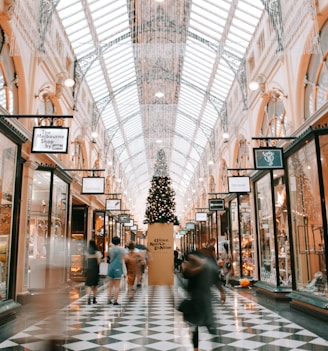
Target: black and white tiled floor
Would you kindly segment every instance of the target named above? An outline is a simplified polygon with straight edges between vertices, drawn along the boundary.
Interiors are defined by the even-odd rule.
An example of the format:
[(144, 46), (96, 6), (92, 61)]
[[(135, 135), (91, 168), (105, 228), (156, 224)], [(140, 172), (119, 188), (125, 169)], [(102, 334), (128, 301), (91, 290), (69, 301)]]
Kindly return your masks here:
[[(55, 316), (40, 321), (13, 335), (0, 343), (0, 350), (73, 350), (80, 351), (84, 350), (93, 351), (99, 350), (122, 351), (128, 350), (139, 351), (167, 351), (171, 350), (184, 351), (192, 351), (189, 326), (185, 324), (180, 313), (175, 307), (182, 295), (182, 289), (177, 287), (157, 286), (155, 287), (144, 287), (138, 290), (133, 300), (127, 300), (125, 290), (121, 292), (119, 300), (120, 306), (107, 305), (107, 293), (103, 290), (99, 292), (97, 304), (88, 305), (86, 296), (82, 297), (59, 311)], [(213, 292), (216, 297), (215, 308), (218, 335), (210, 335), (205, 328), (200, 327), (200, 350), (240, 351), (244, 350), (261, 351), (295, 351), (310, 350), (315, 351), (328, 350), (328, 337), (324, 339), (239, 294), (235, 290), (227, 289), (227, 300), (224, 305), (220, 304), (218, 292)], [(57, 339), (57, 345), (62, 345), (52, 349), (46, 341), (53, 338)]]

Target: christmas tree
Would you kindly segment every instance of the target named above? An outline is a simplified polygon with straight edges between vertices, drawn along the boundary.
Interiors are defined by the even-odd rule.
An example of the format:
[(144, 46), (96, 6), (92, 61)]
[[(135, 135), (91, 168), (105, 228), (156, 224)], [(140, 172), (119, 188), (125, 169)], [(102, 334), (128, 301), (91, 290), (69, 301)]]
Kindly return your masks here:
[(151, 187), (149, 190), (149, 194), (147, 198), (147, 203), (145, 216), (147, 217), (145, 222), (150, 224), (155, 223), (176, 223), (176, 218), (174, 213), (175, 211), (175, 193), (171, 186), (171, 180), (168, 174), (165, 153), (162, 149), (157, 152), (157, 160), (155, 164), (154, 171), (154, 175), (151, 182)]

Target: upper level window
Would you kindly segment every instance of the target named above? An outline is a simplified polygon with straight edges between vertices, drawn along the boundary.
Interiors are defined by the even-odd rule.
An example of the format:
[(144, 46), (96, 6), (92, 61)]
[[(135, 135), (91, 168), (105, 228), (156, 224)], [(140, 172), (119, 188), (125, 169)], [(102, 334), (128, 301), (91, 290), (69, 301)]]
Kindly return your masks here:
[(326, 103), (328, 99), (328, 21), (320, 31), (319, 42), (319, 49), (317, 53), (312, 55), (310, 61), (304, 82), (305, 84), (305, 103), (304, 118), (307, 119), (316, 111)]
[(270, 98), (265, 108), (263, 118), (261, 129), (261, 136), (266, 137), (282, 137), (286, 136), (286, 113), (283, 100), (285, 99), (283, 93), (278, 90), (276, 90), (269, 93)]
[(13, 93), (11, 89), (10, 88), (10, 84), (1, 66), (0, 71), (0, 105), (11, 114), (13, 114), (13, 105), (14, 107), (13, 100)]

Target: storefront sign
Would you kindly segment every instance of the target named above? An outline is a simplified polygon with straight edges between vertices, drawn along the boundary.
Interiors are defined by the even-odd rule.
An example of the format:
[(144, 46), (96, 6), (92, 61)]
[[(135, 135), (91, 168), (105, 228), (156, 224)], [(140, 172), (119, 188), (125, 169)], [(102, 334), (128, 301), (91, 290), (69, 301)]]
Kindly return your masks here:
[(195, 220), (198, 221), (207, 221), (207, 213), (205, 212), (197, 212), (195, 215)]
[(85, 177), (83, 178), (82, 179), (82, 190), (81, 194), (104, 194), (105, 178), (103, 177)]
[(186, 229), (189, 230), (194, 230), (195, 228), (195, 223), (191, 222), (187, 222), (186, 225)]
[(118, 217), (118, 222), (124, 224), (130, 223), (130, 215), (128, 214), (120, 214)]
[(282, 169), (283, 167), (283, 149), (281, 148), (255, 148), (253, 149), (254, 155), (254, 164), (256, 169)]
[(32, 148), (31, 153), (67, 153), (68, 148), (69, 128), (63, 127), (51, 127), (34, 127), (33, 129), (32, 144)]
[(124, 223), (124, 227), (133, 227), (134, 226), (134, 222), (131, 218), (128, 222)]
[(113, 211), (121, 210), (121, 200), (119, 199), (106, 199), (106, 210)]
[(224, 211), (225, 209), (225, 202), (223, 198), (218, 198), (214, 199), (209, 199), (209, 210), (212, 211)]
[(250, 191), (250, 180), (248, 176), (232, 176), (228, 177), (228, 189), (229, 193), (249, 193)]

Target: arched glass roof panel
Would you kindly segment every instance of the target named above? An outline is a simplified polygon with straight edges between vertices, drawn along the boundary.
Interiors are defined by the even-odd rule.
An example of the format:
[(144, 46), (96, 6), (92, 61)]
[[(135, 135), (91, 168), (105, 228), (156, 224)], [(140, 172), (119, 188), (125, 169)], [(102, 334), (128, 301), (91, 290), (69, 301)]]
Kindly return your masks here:
[[(194, 0), (190, 1), (178, 0), (154, 1), (140, 0), (60, 0), (55, 9), (59, 15), (76, 56), (76, 63), (83, 63), (87, 54), (94, 59), (90, 67), (81, 66), (85, 74), (84, 79), (90, 90), (96, 106), (103, 106), (101, 117), (114, 151), (113, 158), (120, 160), (123, 172), (128, 180), (134, 179), (132, 189), (136, 197), (134, 201), (140, 209), (144, 206), (152, 175), (157, 151), (162, 146), (165, 150), (173, 183), (179, 190), (176, 208), (183, 208), (185, 203), (185, 189), (189, 188), (213, 129), (219, 117), (218, 110), (226, 99), (235, 76), (232, 65), (236, 71), (235, 63), (243, 58), (258, 22), (264, 11), (262, 2), (251, 0)], [(164, 99), (155, 97), (158, 87), (164, 88)], [(158, 138), (162, 138), (162, 144), (155, 144)], [(215, 106), (209, 99), (216, 100)], [(106, 106), (101, 105), (106, 100)]]

